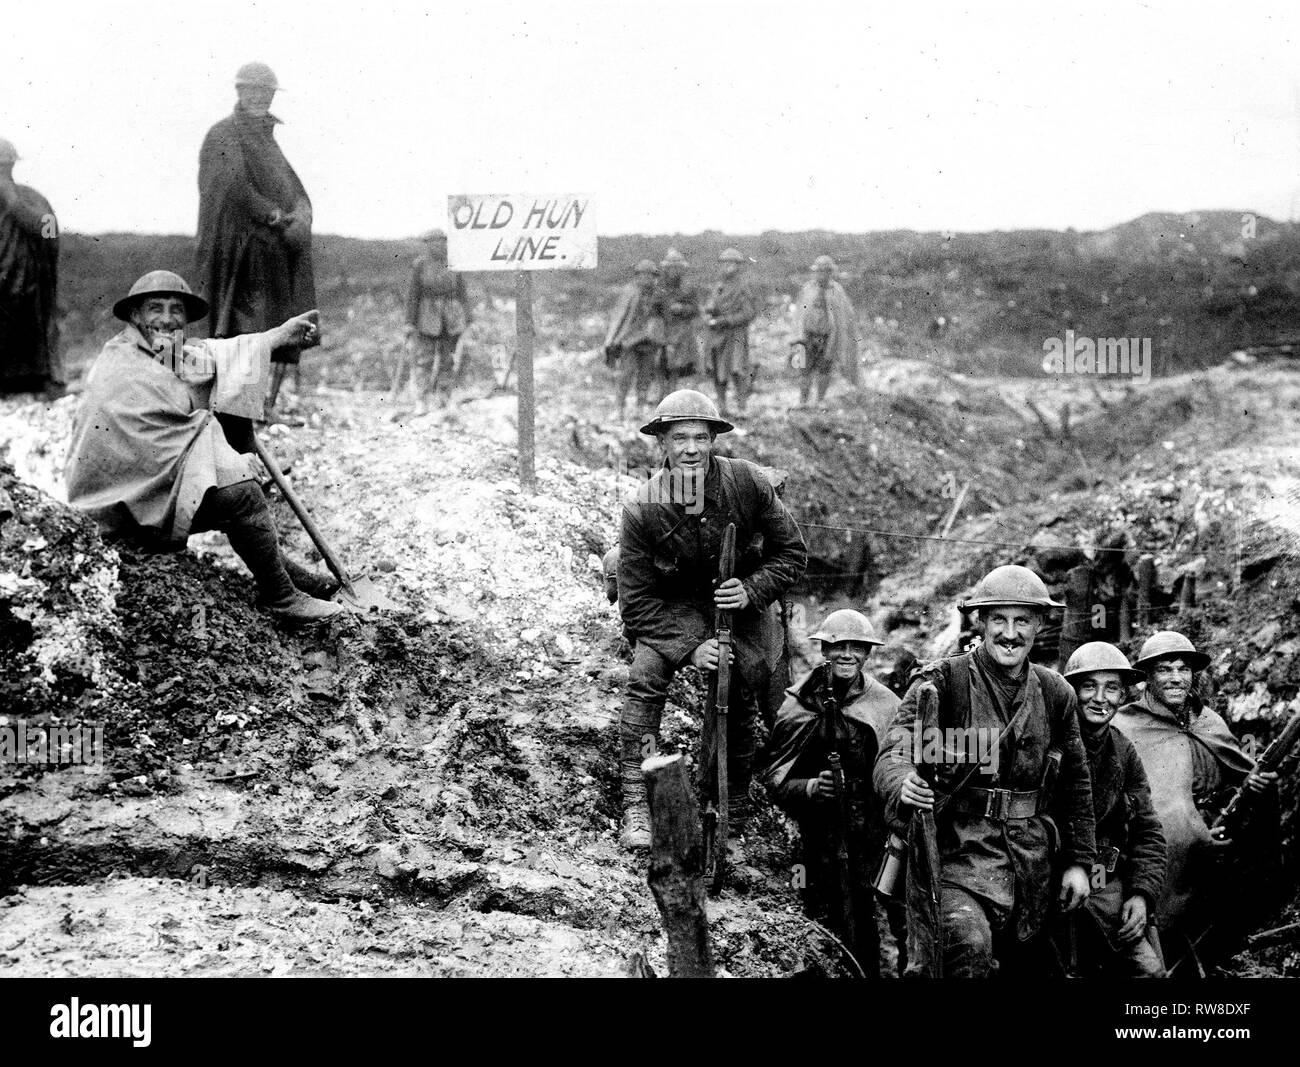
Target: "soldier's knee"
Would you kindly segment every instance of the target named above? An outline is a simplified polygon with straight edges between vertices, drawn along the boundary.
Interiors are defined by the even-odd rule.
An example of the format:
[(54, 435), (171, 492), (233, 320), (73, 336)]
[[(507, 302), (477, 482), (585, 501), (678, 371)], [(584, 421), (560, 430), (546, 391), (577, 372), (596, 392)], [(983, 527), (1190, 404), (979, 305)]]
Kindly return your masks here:
[(665, 699), (674, 673), (674, 668), (664, 657), (643, 642), (637, 643), (629, 673), (628, 697), (633, 700), (661, 701)]

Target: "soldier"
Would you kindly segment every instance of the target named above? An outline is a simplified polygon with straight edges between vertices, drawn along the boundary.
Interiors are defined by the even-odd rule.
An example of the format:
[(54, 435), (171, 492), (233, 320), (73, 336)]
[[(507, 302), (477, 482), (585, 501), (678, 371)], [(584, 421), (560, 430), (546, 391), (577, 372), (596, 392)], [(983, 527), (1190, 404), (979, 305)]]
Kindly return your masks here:
[(660, 265), (662, 273), (657, 298), (665, 323), (664, 371), (668, 390), (698, 374), (699, 346), (696, 334), (696, 324), (699, 314), (699, 298), (695, 287), (685, 281), (685, 273), (690, 265), (680, 251), (670, 247)]
[(1114, 724), (1132, 743), (1151, 781), (1153, 803), (1167, 842), (1166, 884), (1155, 909), (1169, 965), (1172, 971), (1214, 894), (1208, 890), (1218, 879), (1220, 864), (1232, 842), (1212, 835), (1198, 805), (1208, 805), (1222, 788), (1244, 784), (1255, 795), (1276, 789), (1277, 772), (1259, 772), (1221, 717), (1205, 705), (1197, 692), (1197, 676), (1209, 665), (1210, 657), (1197, 649), (1185, 635), (1174, 631), (1158, 631), (1143, 644), (1135, 668), (1146, 676), (1146, 688), (1141, 698), (1120, 708)]
[(660, 268), (649, 259), (642, 259), (634, 269), (634, 281), (623, 289), (604, 344), (605, 362), (612, 367), (619, 364), (616, 388), (616, 416), (623, 419), (626, 399), (635, 377), (637, 411), (648, 405), (651, 386), (661, 374), (664, 342), (664, 324), (656, 293), (656, 283)]
[(466, 284), (462, 274), (449, 269), (447, 263), (447, 238), (444, 231), (436, 229), (425, 235), (425, 252), (414, 261), (406, 302), (407, 335), (415, 351), (412, 358), (412, 378), (418, 405), (417, 414), (427, 413), (429, 396), (441, 390), (443, 404), (450, 401), (453, 379), (464, 380), (466, 368), (463, 357), (458, 367), (454, 361), (461, 335), (471, 322)]
[(818, 403), (825, 400), (833, 370), (838, 364), (850, 382), (858, 381), (858, 353), (860, 337), (855, 311), (842, 285), (833, 279), (834, 264), (829, 256), (821, 255), (812, 263), (813, 278), (801, 288), (797, 304), (796, 339), (791, 344), (802, 349), (802, 360), (797, 352), (794, 357), (801, 370), (800, 405), (807, 405), (815, 381)]
[[(1021, 947), (1042, 929), (1051, 905), (1053, 860), (1063, 869), (1058, 897), (1063, 911), (1071, 911), (1089, 896), (1089, 869), (1095, 860), (1094, 824), (1086, 753), (1081, 742), (1074, 691), (1057, 672), (1029, 662), (1030, 652), (1047, 610), (1056, 606), (1039, 577), (1022, 566), (1002, 566), (985, 575), (964, 608), (977, 608), (983, 638), (972, 651), (926, 665), (911, 683), (873, 775), (891, 823), (907, 828), (908, 974), (982, 978), (1025, 961)], [(1053, 821), (1061, 849), (1053, 856)]]
[(65, 383), (58, 345), (56, 302), (58, 259), (58, 225), (49, 202), (31, 187), (14, 183), (13, 166), (20, 159), (12, 142), (0, 137), (0, 394), (47, 390), (53, 394), (61, 393)]
[[(630, 849), (649, 847), (649, 813), (639, 764), (657, 744), (662, 711), (673, 674), (688, 663), (707, 673), (717, 669), (718, 645), (713, 634), (716, 609), (733, 612), (734, 687), (728, 725), (729, 826), (734, 867), (742, 861), (739, 844), (747, 817), (753, 741), (749, 726), (765, 676), (766, 609), (796, 582), (806, 565), (806, 547), (794, 521), (756, 464), (714, 456), (716, 434), (734, 429), (706, 396), (691, 390), (679, 390), (666, 396), (641, 432), (657, 438), (664, 465), (623, 508), (617, 586), (621, 615), (635, 651), (620, 721), (624, 818), (620, 842)], [(737, 525), (735, 577), (717, 585), (721, 537), (728, 523)]]
[[(259, 332), (316, 306), (311, 247), (312, 207), (302, 183), (274, 139), (274, 126), (281, 121), (268, 111), (279, 85), (269, 65), (254, 61), (241, 67), (236, 75), (237, 103), (232, 114), (210, 128), (202, 145), (199, 162), (200, 201), (196, 266), (199, 290), (211, 308), (209, 334), (218, 339)], [(267, 411), (273, 410), (288, 367), (299, 364), (300, 350), (287, 345), (275, 353)], [(249, 428), (241, 425), (230, 430), (232, 437), (245, 438)]]
[(1054, 940), (1067, 974), (1078, 976), (1165, 977), (1153, 920), (1164, 884), (1166, 844), (1145, 770), (1132, 743), (1111, 724), (1130, 686), (1144, 679), (1116, 646), (1103, 642), (1090, 642), (1079, 647), (1066, 663), (1064, 676), (1076, 692), (1082, 739), (1088, 755), (1096, 830), (1098, 861), (1093, 868), (1090, 895), (1083, 908), (1055, 923)]
[[(848, 947), (869, 977), (878, 976), (882, 965), (875, 900), (868, 881), (879, 859), (885, 833), (882, 807), (870, 784), (876, 756), (900, 705), (899, 698), (864, 671), (872, 647), (880, 645), (866, 616), (847, 608), (831, 613), (811, 639), (820, 642), (824, 661), (790, 687), (775, 722), (767, 749), (769, 761), (763, 776), (776, 804), (798, 823), (806, 881), (804, 900), (807, 913), (847, 939), (842, 890), (847, 882), (851, 898), (854, 931)], [(841, 805), (830, 753), (837, 753), (848, 803)], [(842, 835), (847, 854), (846, 870), (841, 868), (838, 855)], [(841, 811), (847, 811), (849, 826), (841, 825)]]
[(721, 278), (715, 285), (702, 310), (707, 331), (705, 344), (719, 398), (719, 406), (723, 415), (728, 415), (728, 386), (734, 385), (739, 414), (744, 415), (752, 386), (754, 371), (750, 361), (749, 326), (761, 309), (757, 296), (741, 272), (747, 258), (735, 248), (727, 248), (719, 256)]
[(267, 332), (222, 340), (184, 340), (177, 335), (189, 322), (203, 317), (209, 308), (177, 274), (156, 270), (141, 277), (112, 310), (127, 326), (106, 344), (87, 373), (81, 406), (76, 417), (66, 471), (69, 504), (92, 515), (104, 535), (160, 550), (183, 548), (189, 534), (212, 529), (222, 530), (257, 582), (261, 604), (279, 619), (294, 625), (324, 621), (343, 608), (308, 594), (322, 590), (323, 579), (290, 561), (280, 550), (273, 519), (248, 458), (232, 449), (212, 415), (223, 410), (250, 419), (261, 407), (272, 351), (281, 346), (307, 347), (316, 342), (316, 327), (311, 315), (300, 315)]

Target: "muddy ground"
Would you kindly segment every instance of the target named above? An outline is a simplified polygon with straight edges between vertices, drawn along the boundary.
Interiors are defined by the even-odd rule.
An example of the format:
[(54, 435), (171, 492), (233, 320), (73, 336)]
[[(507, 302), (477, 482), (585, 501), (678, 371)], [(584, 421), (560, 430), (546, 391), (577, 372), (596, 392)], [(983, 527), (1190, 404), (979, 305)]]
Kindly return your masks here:
[[(619, 496), (653, 458), (634, 421), (610, 417), (610, 382), (595, 353), (563, 343), (564, 323), (545, 316), (538, 365), (538, 494), (521, 494), (515, 476), (513, 395), (494, 394), (482, 369), (460, 404), (418, 419), (378, 388), (392, 335), (392, 308), (361, 300), (321, 358), (368, 372), (295, 398), (307, 426), (273, 432), (268, 441), (353, 569), (373, 573), (401, 609), (380, 619), (349, 618), (314, 638), (283, 632), (253, 607), (252, 581), (218, 535), (201, 535), (183, 554), (145, 555), (104, 547), (88, 524), (60, 504), (62, 462), (75, 402), (0, 401), (0, 482), (15, 512), (0, 528), (0, 645), (5, 725), (103, 724), (103, 768), (4, 766), (0, 777), (0, 975), (623, 974), (639, 952), (662, 974), (664, 945), (642, 866), (619, 851), (615, 727), (626, 670), (616, 617), (605, 601), (596, 564), (613, 541)], [(1300, 378), (1282, 366), (1223, 368), (1135, 388), (1045, 379), (1018, 384), (962, 378), (920, 361), (887, 360), (870, 366), (861, 398), (839, 385), (827, 410), (792, 411), (794, 385), (776, 375), (726, 448), (788, 472), (786, 500), (805, 525), (813, 561), (795, 600), (797, 631), (840, 604), (865, 602), (890, 639), (875, 663), (882, 673), (906, 653), (924, 658), (954, 647), (954, 601), (989, 565), (1083, 551), (1116, 526), (1158, 559), (1162, 622), (1189, 626), (1215, 653), (1216, 702), (1238, 731), (1266, 737), (1296, 704), (1300, 465), (1292, 440)], [(794, 832), (764, 803), (737, 888), (709, 906), (716, 956), (726, 974), (844, 973), (836, 949), (803, 921), (790, 880)], [(665, 713), (665, 743), (690, 751), (698, 736), (701, 697), (687, 671)], [(1233, 960), (1234, 973), (1297, 973), (1300, 958), (1286, 943)], [(508, 307), (481, 316), (479, 366), (508, 338)], [(789, 329), (778, 317), (763, 323), (756, 349), (773, 369)], [(1201, 595), (1193, 618), (1176, 619), (1176, 582), (1194, 571)], [(289, 550), (308, 561), (315, 555), (282, 502), (276, 508)], [(932, 541), (966, 485), (948, 544)], [(1283, 846), (1295, 873), (1290, 820)]]

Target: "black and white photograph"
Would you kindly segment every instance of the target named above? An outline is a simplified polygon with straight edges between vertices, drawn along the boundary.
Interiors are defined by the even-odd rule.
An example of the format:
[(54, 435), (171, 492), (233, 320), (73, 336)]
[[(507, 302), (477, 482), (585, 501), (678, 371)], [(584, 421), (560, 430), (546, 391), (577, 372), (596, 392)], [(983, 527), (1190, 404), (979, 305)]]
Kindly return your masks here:
[[(913, 3), (533, 0), (46, 3), (10, 10), (0, 64), (0, 977), (27, 999), (23, 1026), (49, 1047), (165, 1049), (210, 994), (260, 1012), (264, 986), (187, 979), (310, 978), (326, 998), (338, 979), (496, 978), (992, 979), (978, 1000), (1098, 998), (1087, 1025), (1112, 1046), (1205, 1043), (1221, 1055), (1266, 1036), (1260, 997), (1300, 968), (1300, 7), (1286, 3)], [(928, 987), (875, 985), (880, 1023)], [(367, 980), (350, 997), (437, 996)]]

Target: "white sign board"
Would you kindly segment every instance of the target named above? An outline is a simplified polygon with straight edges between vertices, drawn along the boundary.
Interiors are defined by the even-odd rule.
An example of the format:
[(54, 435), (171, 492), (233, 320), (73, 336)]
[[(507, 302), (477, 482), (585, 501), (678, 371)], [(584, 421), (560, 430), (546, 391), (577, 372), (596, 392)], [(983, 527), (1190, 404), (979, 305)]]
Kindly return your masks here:
[(582, 194), (487, 194), (479, 195), (454, 195), (448, 197), (448, 266), (454, 271), (519, 271), (593, 269), (597, 266), (597, 235), (590, 195)]

